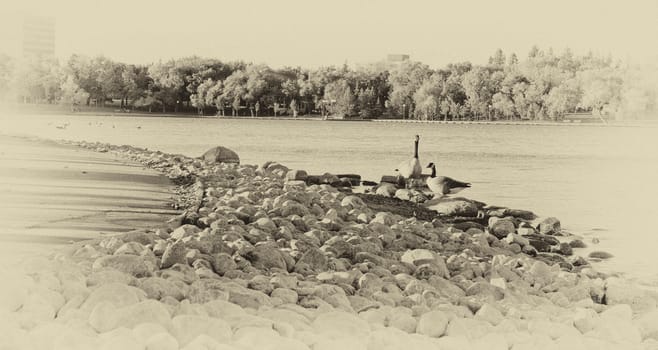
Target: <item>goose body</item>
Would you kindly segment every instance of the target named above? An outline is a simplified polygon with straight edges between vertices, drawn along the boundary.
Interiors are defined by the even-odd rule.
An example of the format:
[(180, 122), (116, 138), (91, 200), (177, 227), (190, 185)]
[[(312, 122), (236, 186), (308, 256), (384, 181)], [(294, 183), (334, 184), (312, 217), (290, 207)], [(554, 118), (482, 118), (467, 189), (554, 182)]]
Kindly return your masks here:
[(405, 180), (409, 178), (419, 178), (422, 172), (422, 167), (420, 163), (418, 158), (418, 154), (419, 136), (416, 134), (414, 144), (414, 156), (410, 159), (399, 164), (398, 169), (399, 175), (405, 178)]
[(434, 163), (430, 163), (427, 167), (432, 169), (431, 175), (427, 178), (426, 182), (429, 188), (437, 197), (441, 197), (447, 195), (454, 194), (466, 188), (471, 187), (471, 184), (453, 179), (449, 177), (443, 176), (436, 176), (436, 171)]

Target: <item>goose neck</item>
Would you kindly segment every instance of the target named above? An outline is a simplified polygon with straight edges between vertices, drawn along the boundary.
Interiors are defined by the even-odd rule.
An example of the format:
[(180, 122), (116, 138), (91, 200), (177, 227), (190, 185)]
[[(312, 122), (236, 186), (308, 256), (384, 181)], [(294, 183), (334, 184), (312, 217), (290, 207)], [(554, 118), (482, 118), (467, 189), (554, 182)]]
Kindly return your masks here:
[(417, 159), (418, 159), (418, 150), (419, 142), (420, 141), (416, 140), (414, 142), (414, 158)]

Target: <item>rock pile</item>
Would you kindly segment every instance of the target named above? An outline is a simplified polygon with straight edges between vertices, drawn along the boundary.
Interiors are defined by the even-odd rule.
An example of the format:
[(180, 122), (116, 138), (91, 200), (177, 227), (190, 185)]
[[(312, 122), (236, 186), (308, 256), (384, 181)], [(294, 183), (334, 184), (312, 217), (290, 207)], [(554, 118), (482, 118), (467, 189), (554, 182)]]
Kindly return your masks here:
[[(572, 257), (571, 245), (556, 238), (561, 232), (559, 219), (538, 219), (528, 211), (491, 207), (465, 199), (455, 199), (426, 209), (412, 200), (378, 201), (372, 197), (341, 192), (327, 183), (307, 185), (308, 174), (272, 162), (257, 166), (213, 162), (123, 146), (81, 143), (84, 147), (109, 150), (137, 160), (174, 178), (191, 178), (181, 204), (188, 212), (164, 226), (75, 244), (47, 259), (39, 257), (21, 266), (27, 274), (10, 276), (15, 282), (3, 290), (0, 310), (4, 340), (12, 348), (53, 348), (201, 349), (379, 349), (420, 348), (435, 349), (618, 348), (656, 348), (658, 344), (658, 313), (655, 296), (614, 277), (608, 277), (593, 270), (584, 258)], [(335, 182), (328, 174), (323, 181)]]

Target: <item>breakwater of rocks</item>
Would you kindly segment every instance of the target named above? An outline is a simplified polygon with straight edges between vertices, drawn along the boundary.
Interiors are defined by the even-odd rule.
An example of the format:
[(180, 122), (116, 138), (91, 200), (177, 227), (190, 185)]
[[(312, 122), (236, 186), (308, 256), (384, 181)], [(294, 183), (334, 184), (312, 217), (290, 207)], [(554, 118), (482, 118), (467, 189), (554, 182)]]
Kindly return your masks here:
[(356, 193), (354, 176), (310, 175), (272, 161), (259, 166), (239, 164), (233, 158), (211, 157), (193, 158), (126, 146), (79, 142), (74, 144), (101, 152), (114, 152), (165, 173), (180, 186), (175, 205), (186, 211), (159, 227), (79, 242), (47, 257), (35, 257), (22, 263), (19, 271), (0, 272), (9, 283), (0, 292), (0, 329), (4, 330), (0, 344), (9, 349), (332, 349), (341, 347), (347, 349), (470, 349), (615, 348), (658, 349), (658, 312), (655, 295), (619, 278), (598, 273), (585, 258), (572, 253), (585, 243), (564, 235), (556, 218), (540, 218), (526, 210), (490, 206), (463, 197), (432, 202), (422, 191), (404, 189), (382, 182), (365, 193)]

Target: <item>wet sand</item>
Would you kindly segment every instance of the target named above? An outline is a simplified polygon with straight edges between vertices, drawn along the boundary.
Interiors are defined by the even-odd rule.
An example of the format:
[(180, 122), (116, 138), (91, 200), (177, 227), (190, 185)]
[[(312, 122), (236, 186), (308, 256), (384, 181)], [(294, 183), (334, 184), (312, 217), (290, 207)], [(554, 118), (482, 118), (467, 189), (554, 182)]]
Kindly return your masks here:
[(0, 135), (0, 263), (38, 251), (48, 251), (58, 246), (79, 240), (155, 226), (179, 212), (171, 208), (173, 186), (169, 179), (155, 171), (108, 153), (99, 153), (73, 146), (68, 146), (47, 141)]

